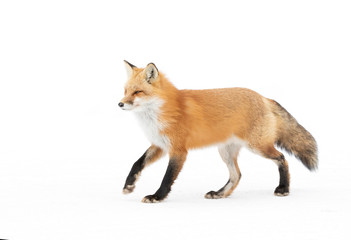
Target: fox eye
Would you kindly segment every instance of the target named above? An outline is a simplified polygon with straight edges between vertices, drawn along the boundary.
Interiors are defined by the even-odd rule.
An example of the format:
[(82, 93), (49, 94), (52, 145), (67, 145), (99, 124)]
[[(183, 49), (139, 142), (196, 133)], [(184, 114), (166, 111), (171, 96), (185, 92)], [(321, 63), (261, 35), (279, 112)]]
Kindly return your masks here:
[(142, 92), (143, 91), (137, 90), (139, 91), (136, 91), (132, 94), (135, 95)]

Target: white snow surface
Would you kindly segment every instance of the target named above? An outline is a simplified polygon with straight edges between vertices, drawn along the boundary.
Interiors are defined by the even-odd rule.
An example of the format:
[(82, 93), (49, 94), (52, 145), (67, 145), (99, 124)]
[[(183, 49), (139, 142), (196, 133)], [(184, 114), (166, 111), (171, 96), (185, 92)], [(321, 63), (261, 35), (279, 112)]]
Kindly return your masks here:
[[(351, 189), (350, 129), (351, 31), (351, 10), (349, 1), (180, 1), (0, 1), (0, 239), (22, 240), (91, 239), (288, 239), (298, 240), (325, 239), (350, 239)], [(299, 161), (285, 153), (289, 162), (291, 177), (290, 196), (276, 197), (273, 192), (278, 183), (279, 174), (275, 164), (246, 150), (240, 152), (239, 161), (242, 177), (234, 193), (226, 199), (205, 199), (203, 194), (222, 187), (228, 181), (228, 172), (215, 147), (191, 151), (186, 162), (167, 199), (157, 204), (140, 203), (142, 198), (158, 189), (167, 166), (167, 156), (144, 170), (132, 194), (122, 195), (124, 182), (132, 165), (150, 145), (131, 112), (121, 111), (117, 105), (123, 95), (126, 78), (123, 59), (143, 68), (151, 61), (178, 87), (194, 89), (228, 87), (247, 87), (279, 102), (316, 138), (319, 148), (320, 170), (310, 173)]]

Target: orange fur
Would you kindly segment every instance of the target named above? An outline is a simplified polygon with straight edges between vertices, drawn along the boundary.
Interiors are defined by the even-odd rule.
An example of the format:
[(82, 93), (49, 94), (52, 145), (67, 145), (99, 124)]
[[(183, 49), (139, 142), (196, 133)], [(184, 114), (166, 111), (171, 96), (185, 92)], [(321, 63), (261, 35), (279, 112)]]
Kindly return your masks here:
[[(125, 87), (125, 96), (120, 102), (133, 102), (136, 96), (143, 98), (157, 97), (164, 100), (158, 119), (158, 121), (167, 127), (159, 133), (167, 136), (172, 144), (171, 149), (182, 149), (186, 150), (220, 143), (225, 141), (233, 135), (248, 143), (248, 146), (257, 149), (268, 147), (274, 144), (276, 136), (274, 129), (276, 121), (274, 116), (270, 111), (270, 101), (252, 90), (241, 88), (213, 89), (205, 90), (178, 90), (161, 72), (154, 84), (145, 83), (145, 76), (142, 68), (134, 69), (133, 75), (130, 78)], [(140, 90), (144, 92), (133, 95), (135, 90)]]
[(275, 144), (294, 154), (310, 170), (316, 169), (318, 163), (316, 142), (310, 133), (306, 130), (281, 106), (276, 102), (248, 89), (242, 88), (234, 88), (199, 90), (179, 90), (151, 63), (144, 69), (135, 67), (126, 61), (127, 71), (130, 77), (125, 86), (125, 95), (119, 105), (124, 110), (134, 110), (137, 114), (149, 139), (157, 151), (147, 151), (147, 157), (137, 161), (126, 182), (125, 192), (130, 192), (134, 187), (135, 179), (131, 177), (135, 173), (139, 174), (144, 166), (155, 161), (164, 153), (169, 152), (170, 160), (166, 174), (158, 191), (153, 195), (146, 196), (142, 202), (157, 202), (165, 198), (169, 192), (170, 188), (180, 171), (186, 158), (188, 150), (218, 144), (220, 153), (230, 172), (230, 178), (227, 184), (216, 192), (212, 191), (206, 194), (205, 198), (219, 198), (228, 196), (237, 186), (241, 176), (237, 158), (241, 146), (245, 146), (254, 152), (274, 161), (278, 165), (280, 176), (280, 182), (274, 193), (279, 196), (286, 196), (289, 192), (289, 168), (283, 154), (276, 150)]

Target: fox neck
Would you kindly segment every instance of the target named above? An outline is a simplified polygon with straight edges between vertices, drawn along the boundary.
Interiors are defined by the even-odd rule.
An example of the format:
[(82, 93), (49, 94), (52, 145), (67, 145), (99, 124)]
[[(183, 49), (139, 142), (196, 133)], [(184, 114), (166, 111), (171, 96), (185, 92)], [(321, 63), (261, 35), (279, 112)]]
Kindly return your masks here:
[(163, 105), (160, 108), (160, 110), (159, 121), (164, 122), (165, 122), (169, 125), (173, 121), (177, 119), (180, 114), (181, 105), (180, 92), (168, 79), (166, 79), (161, 73), (160, 78), (161, 87), (158, 90), (157, 94), (162, 101), (163, 101)]
[(168, 80), (161, 76), (161, 80), (159, 88), (156, 89), (157, 93), (155, 97), (144, 107), (142, 111), (136, 111), (135, 113), (138, 121), (145, 133), (149, 141), (155, 145), (160, 147), (165, 150), (169, 149), (170, 143), (169, 137), (165, 134), (165, 130), (169, 127), (172, 122), (176, 122), (177, 116), (179, 116), (179, 104), (178, 97), (179, 93), (178, 89), (173, 86)]

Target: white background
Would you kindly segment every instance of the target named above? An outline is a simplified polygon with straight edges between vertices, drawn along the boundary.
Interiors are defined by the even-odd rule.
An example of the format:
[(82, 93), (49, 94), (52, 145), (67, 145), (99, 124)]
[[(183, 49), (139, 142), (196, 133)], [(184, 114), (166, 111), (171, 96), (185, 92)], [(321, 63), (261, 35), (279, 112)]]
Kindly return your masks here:
[[(208, 239), (350, 239), (351, 189), (350, 133), (351, 27), (350, 1), (128, 1), (0, 1), (0, 238), (21, 239)], [(291, 174), (291, 195), (284, 198), (274, 197), (273, 192), (278, 183), (278, 170), (274, 163), (244, 150), (240, 155), (239, 164), (243, 177), (236, 191), (228, 199), (208, 200), (202, 197), (207, 191), (216, 190), (224, 185), (228, 177), (227, 169), (214, 147), (190, 152), (186, 163), (167, 200), (159, 204), (144, 204), (139, 201), (146, 195), (154, 193), (160, 184), (167, 165), (166, 157), (144, 171), (132, 195), (122, 195), (122, 187), (132, 165), (149, 145), (132, 114), (118, 109), (117, 104), (122, 97), (126, 76), (123, 59), (141, 67), (152, 61), (179, 88), (247, 87), (279, 102), (305, 127), (315, 136), (319, 145), (320, 170), (311, 174), (296, 158), (288, 157)]]

